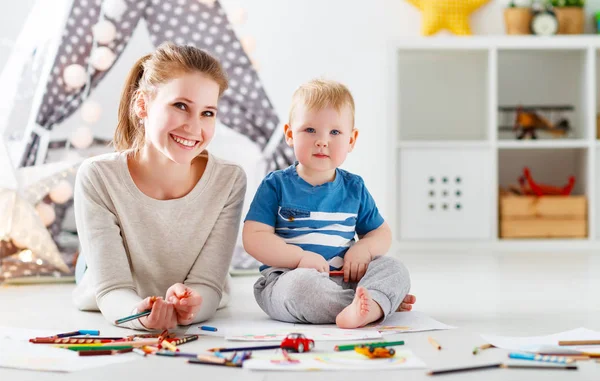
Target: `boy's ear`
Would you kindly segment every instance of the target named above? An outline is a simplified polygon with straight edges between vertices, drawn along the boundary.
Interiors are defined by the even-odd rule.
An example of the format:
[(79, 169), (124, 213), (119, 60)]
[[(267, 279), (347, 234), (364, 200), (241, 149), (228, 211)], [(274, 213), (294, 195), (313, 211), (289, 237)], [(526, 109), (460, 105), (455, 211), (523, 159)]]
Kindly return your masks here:
[(355, 128), (353, 128), (352, 132), (351, 132), (349, 144), (350, 145), (349, 148), (348, 152), (352, 152), (359, 134), (359, 130)]
[(284, 132), (285, 140), (288, 145), (288, 146), (293, 147), (293, 134), (291, 126), (289, 124), (285, 124), (284, 128)]
[(145, 95), (142, 91), (138, 89), (135, 93), (134, 96), (135, 97), (134, 104), (134, 109), (136, 114), (138, 118), (145, 118), (147, 115), (147, 110), (146, 108), (147, 104)]

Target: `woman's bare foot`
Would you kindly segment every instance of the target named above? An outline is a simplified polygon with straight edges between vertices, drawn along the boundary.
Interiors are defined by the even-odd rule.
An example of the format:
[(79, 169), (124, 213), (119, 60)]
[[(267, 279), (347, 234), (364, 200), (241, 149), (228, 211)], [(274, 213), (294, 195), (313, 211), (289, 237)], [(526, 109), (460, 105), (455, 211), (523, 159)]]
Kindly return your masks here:
[(397, 308), (396, 312), (402, 312), (411, 311), (414, 303), (416, 302), (416, 298), (414, 295), (408, 294), (403, 300), (399, 307)]
[(353, 302), (338, 314), (336, 318), (337, 327), (350, 329), (351, 328), (359, 328), (379, 319), (383, 316), (383, 312), (381, 308), (371, 297), (367, 290), (363, 287), (357, 287)]

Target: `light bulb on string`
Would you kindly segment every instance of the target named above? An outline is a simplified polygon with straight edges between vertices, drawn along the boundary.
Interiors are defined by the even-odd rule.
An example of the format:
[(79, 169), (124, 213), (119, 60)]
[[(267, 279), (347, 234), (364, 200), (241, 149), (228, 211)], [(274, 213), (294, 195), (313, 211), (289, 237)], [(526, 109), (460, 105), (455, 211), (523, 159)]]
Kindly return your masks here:
[(66, 67), (63, 72), (63, 78), (67, 86), (71, 89), (75, 89), (75, 90), (79, 89), (85, 85), (87, 80), (87, 75), (85, 69), (82, 65), (77, 64), (73, 64)]

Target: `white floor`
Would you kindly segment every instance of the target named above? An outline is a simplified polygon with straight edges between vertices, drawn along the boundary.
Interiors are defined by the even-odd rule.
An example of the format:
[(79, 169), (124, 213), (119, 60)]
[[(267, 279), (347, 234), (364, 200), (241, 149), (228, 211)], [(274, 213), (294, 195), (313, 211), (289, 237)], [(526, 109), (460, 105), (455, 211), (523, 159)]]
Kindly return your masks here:
[[(400, 254), (412, 274), (412, 293), (417, 296), (416, 308), (445, 323), (460, 327), (455, 330), (435, 332), (434, 336), (444, 348), (435, 352), (425, 338), (431, 333), (417, 333), (393, 336), (386, 339), (400, 339), (433, 369), (506, 360), (506, 352), (498, 349), (486, 350), (476, 357), (471, 354), (473, 346), (482, 344), (479, 333), (490, 333), (510, 335), (543, 335), (579, 327), (600, 330), (600, 253), (496, 253), (484, 252), (462, 253), (461, 252)], [(99, 328), (110, 334), (122, 334), (121, 330), (106, 323), (100, 315), (76, 311), (70, 304), (70, 292), (72, 285), (3, 286), (0, 290), (0, 326), (31, 328), (47, 328), (58, 332), (82, 328)], [(183, 360), (158, 358), (140, 359), (133, 362), (85, 371), (85, 379), (98, 380), (140, 378), (148, 379), (171, 378), (174, 371), (182, 379), (201, 376), (206, 379), (285, 380), (303, 380), (309, 377), (314, 381), (335, 379), (352, 380), (364, 380), (367, 374), (359, 372), (266, 373), (217, 367), (188, 365)], [(528, 380), (600, 380), (600, 363), (589, 361), (579, 363), (579, 371), (494, 370), (439, 376), (445, 379)], [(246, 277), (234, 277), (233, 297), (230, 307), (218, 313), (222, 316), (254, 316), (262, 314), (252, 297), (252, 285), (256, 276)], [(81, 373), (57, 374), (0, 369), (0, 380), (37, 380), (72, 379), (81, 378)], [(369, 373), (368, 377), (400, 377), (411, 380), (428, 379), (424, 370), (383, 372), (379, 376)], [(212, 338), (188, 344), (186, 351), (200, 350), (221, 344), (222, 339)], [(335, 343), (317, 343), (317, 349), (330, 349)]]

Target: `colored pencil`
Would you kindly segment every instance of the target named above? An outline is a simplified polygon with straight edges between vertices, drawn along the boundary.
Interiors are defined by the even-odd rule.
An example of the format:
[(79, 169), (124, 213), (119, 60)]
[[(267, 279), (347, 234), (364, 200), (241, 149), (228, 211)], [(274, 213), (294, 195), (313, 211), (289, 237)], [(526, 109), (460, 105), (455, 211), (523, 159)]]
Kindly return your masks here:
[(441, 345), (434, 339), (432, 337), (428, 337), (428, 340), (429, 342), (435, 349), (440, 350), (442, 349)]
[(564, 356), (548, 355), (542, 355), (530, 353), (509, 353), (508, 357), (514, 359), (527, 360), (543, 362), (563, 364), (573, 362), (573, 360), (568, 358)]
[(79, 351), (78, 354), (80, 356), (95, 356), (108, 355), (112, 355), (131, 352), (135, 349), (133, 348), (124, 348), (126, 349), (112, 350), (105, 350), (83, 351)]
[(79, 346), (77, 347), (67, 347), (64, 349), (68, 349), (72, 351), (101, 351), (114, 350), (118, 350), (134, 348), (133, 346), (127, 346), (129, 347), (121, 346)]
[(482, 370), (493, 368), (498, 368), (502, 367), (503, 363), (491, 363), (493, 364), (479, 365), (466, 367), (452, 368), (445, 369), (433, 370), (427, 373), (429, 375), (437, 375), (442, 374), (453, 373)]
[(355, 347), (363, 345), (365, 346), (376, 347), (374, 348), (380, 347), (395, 346), (404, 345), (404, 341), (392, 341), (388, 342), (380, 342), (364, 343), (356, 344), (338, 345), (334, 347), (334, 351), (349, 351), (354, 350)]
[(214, 327), (208, 326), (200, 326), (199, 328), (200, 330), (211, 331), (215, 332), (219, 330), (218, 329)]
[(39, 344), (95, 344), (115, 342), (115, 340), (109, 339), (82, 338), (70, 338), (40, 338), (30, 339), (29, 342)]
[(117, 349), (129, 347), (141, 347), (151, 345), (156, 345), (159, 341), (155, 339), (142, 339), (144, 340), (131, 341), (113, 342), (101, 344), (58, 344), (52, 345), (55, 347), (64, 348), (72, 350), (99, 349)]
[(132, 315), (115, 320), (115, 324), (120, 324), (133, 320), (137, 319), (141, 317), (149, 315), (151, 312), (151, 310), (146, 310), (148, 311), (144, 311), (137, 314)]
[(491, 344), (483, 344), (483, 345), (476, 347), (473, 350), (473, 355), (475, 355), (479, 353), (479, 351), (495, 347)]
[(511, 364), (503, 364), (502, 363), (501, 368), (520, 369), (525, 369), (548, 370), (577, 370), (578, 366), (574, 365), (560, 366), (549, 365), (551, 366), (537, 365), (533, 365)]
[(188, 363), (193, 364), (212, 365), (221, 366), (238, 367), (242, 367), (242, 365), (241, 364), (237, 364), (230, 362), (223, 362), (225, 363), (218, 362), (208, 361), (204, 359), (200, 360), (201, 359), (190, 359), (189, 358)]
[(181, 351), (178, 348), (167, 340), (163, 340), (159, 342), (159, 347), (161, 348), (165, 348), (173, 352), (176, 352)]
[(198, 354), (191, 353), (177, 352), (163, 350), (159, 350), (154, 353), (155, 355), (167, 357), (182, 357), (197, 358)]
[(62, 338), (74, 336), (83, 335), (87, 335), (98, 336), (100, 331), (96, 330), (77, 330), (79, 331), (75, 331), (63, 333), (58, 334), (52, 337), (58, 338)]
[(279, 349), (281, 345), (271, 345), (267, 346), (255, 346), (247, 347), (225, 348), (212, 348), (207, 351), (214, 352), (222, 352), (220, 353), (227, 352), (239, 351), (252, 350), (262, 350)]
[(588, 345), (600, 345), (600, 340), (576, 340), (572, 341), (559, 341), (558, 344), (560, 346), (568, 346), (583, 345), (581, 346)]
[(344, 275), (344, 271), (342, 270), (334, 270), (329, 272), (329, 276), (342, 276)]
[(197, 335), (192, 335), (177, 339), (168, 339), (169, 342), (177, 346), (193, 341), (197, 340), (200, 337)]

